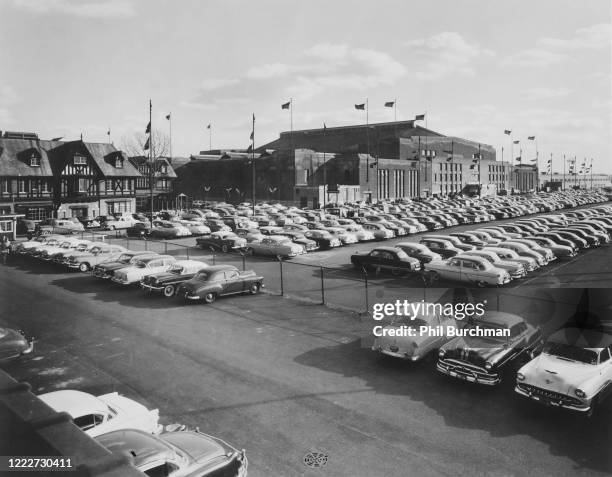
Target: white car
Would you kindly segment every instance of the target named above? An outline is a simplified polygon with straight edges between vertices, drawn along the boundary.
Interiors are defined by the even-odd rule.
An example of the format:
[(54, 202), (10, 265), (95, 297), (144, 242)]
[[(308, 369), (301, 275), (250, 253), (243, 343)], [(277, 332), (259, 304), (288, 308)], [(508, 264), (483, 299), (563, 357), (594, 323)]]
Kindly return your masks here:
[(128, 251), (124, 246), (106, 244), (90, 248), (84, 252), (76, 252), (70, 255), (67, 265), (69, 269), (77, 269), (82, 272), (88, 272), (96, 265), (105, 261), (112, 260), (118, 258), (123, 253)]
[(60, 390), (37, 396), (42, 401), (57, 412), (66, 412), (71, 416), (75, 424), (91, 437), (95, 437), (112, 431), (127, 429), (138, 429), (151, 434), (158, 434), (162, 431), (162, 427), (159, 423), (159, 413), (157, 409), (149, 410), (139, 403), (114, 392), (96, 397), (90, 394), (75, 390)]
[(211, 233), (211, 229), (198, 220), (187, 220), (183, 219), (176, 222), (188, 229), (191, 235), (207, 235)]
[(105, 226), (108, 230), (126, 229), (134, 226), (135, 222), (140, 222), (130, 215), (126, 215), (124, 216), (120, 216), (113, 220), (106, 221)]
[(568, 327), (560, 330), (549, 337), (541, 354), (526, 364), (518, 371), (515, 391), (519, 394), (549, 406), (559, 407), (584, 413), (589, 416), (593, 415), (595, 409), (612, 391), (612, 335), (601, 331), (574, 327)]
[(45, 260), (50, 260), (51, 256), (55, 253), (60, 252), (65, 252), (76, 248), (78, 244), (81, 240), (75, 237), (65, 237), (65, 239), (56, 242), (52, 241), (48, 242), (45, 244), (35, 248), (33, 251), (32, 256)]
[(112, 281), (124, 285), (138, 284), (144, 277), (150, 275), (167, 271), (176, 261), (175, 257), (168, 255), (156, 255), (152, 256), (147, 256), (137, 259), (134, 264), (128, 267), (117, 270), (113, 273)]

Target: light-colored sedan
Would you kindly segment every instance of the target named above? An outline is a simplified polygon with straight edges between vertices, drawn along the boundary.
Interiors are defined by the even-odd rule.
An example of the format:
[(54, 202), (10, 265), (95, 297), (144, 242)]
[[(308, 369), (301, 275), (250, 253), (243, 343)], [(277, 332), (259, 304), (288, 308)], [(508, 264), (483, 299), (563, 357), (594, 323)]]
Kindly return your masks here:
[(252, 242), (247, 245), (246, 250), (246, 254), (257, 255), (279, 256), (289, 258), (306, 253), (305, 248), (301, 245), (293, 243), (288, 237), (272, 235), (266, 237), (260, 242)]
[(393, 230), (386, 228), (383, 224), (379, 223), (366, 222), (362, 225), (364, 229), (373, 233), (376, 240), (384, 240), (389, 239), (395, 237), (395, 233)]
[(159, 413), (157, 409), (151, 411), (141, 404), (115, 392), (102, 395), (97, 397), (87, 393), (75, 390), (60, 390), (39, 395), (38, 398), (57, 412), (66, 412), (72, 417), (74, 424), (91, 437), (95, 437), (115, 430), (132, 429), (138, 429), (151, 434), (160, 434), (163, 428), (159, 423)]
[(167, 271), (176, 261), (175, 257), (168, 255), (157, 255), (153, 256), (147, 256), (137, 259), (133, 265), (115, 271), (112, 277), (112, 281), (124, 285), (137, 284), (146, 276)]
[(200, 235), (207, 235), (211, 233), (211, 229), (200, 221), (196, 220), (187, 220), (183, 219), (176, 222), (187, 228), (191, 235), (197, 236)]
[(502, 260), (495, 252), (484, 250), (475, 250), (462, 253), (460, 256), (464, 255), (481, 257), (486, 259), (494, 266), (501, 269), (507, 270), (513, 279), (525, 277), (527, 272), (524, 265), (519, 262), (508, 260)]
[(523, 265), (527, 272), (535, 270), (539, 268), (539, 265), (536, 259), (532, 257), (521, 256), (516, 252), (509, 249), (490, 246), (482, 248), (482, 251), (487, 251), (493, 253), (501, 259), (523, 264)]
[[(440, 346), (449, 341), (448, 328), (457, 326), (457, 322), (451, 317), (435, 313), (420, 313), (415, 316), (398, 316), (387, 326), (376, 326), (373, 330), (375, 338), (372, 350), (388, 356), (413, 361), (417, 361), (422, 359), (432, 352), (437, 353)], [(434, 328), (440, 326), (441, 333), (431, 333), (421, 332), (421, 326)], [(431, 304), (423, 302), (423, 310), (427, 310)], [(414, 331), (407, 333), (409, 329)]]
[(455, 281), (463, 282), (473, 284), (482, 287), (489, 285), (500, 286), (508, 283), (512, 280), (510, 274), (505, 270), (493, 266), (490, 262), (483, 258), (474, 256), (458, 255), (449, 259), (441, 261), (432, 261), (424, 265), (426, 275), (432, 284), (440, 278)]
[(44, 245), (37, 247), (32, 255), (37, 258), (47, 261), (51, 259), (52, 255), (59, 252), (64, 252), (75, 249), (82, 240), (74, 237), (67, 237), (63, 240), (58, 243), (48, 243)]
[(105, 261), (117, 259), (123, 253), (127, 251), (127, 248), (117, 245), (102, 245), (100, 246), (94, 247), (85, 252), (78, 252), (71, 254), (67, 266), (71, 269), (77, 269), (82, 272), (88, 272), (96, 265)]
[(357, 237), (358, 241), (362, 242), (375, 240), (375, 236), (373, 232), (368, 230), (365, 230), (362, 225), (354, 224), (349, 225), (343, 225), (343, 227), (347, 232), (354, 233)]

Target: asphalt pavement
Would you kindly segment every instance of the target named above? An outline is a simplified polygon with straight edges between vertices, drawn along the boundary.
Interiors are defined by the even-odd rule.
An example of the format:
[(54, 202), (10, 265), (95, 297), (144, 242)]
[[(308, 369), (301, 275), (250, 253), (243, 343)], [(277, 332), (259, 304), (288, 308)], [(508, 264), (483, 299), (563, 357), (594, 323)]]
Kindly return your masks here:
[[(50, 264), (24, 260), (11, 263), (0, 270), (0, 309), (4, 323), (24, 329), (37, 338), (34, 352), (6, 369), (17, 379), (31, 382), (33, 391), (39, 393), (60, 389), (78, 389), (96, 394), (117, 391), (159, 410), (163, 424), (181, 422), (218, 436), (247, 451), (250, 476), (354, 476), (443, 475), (546, 476), (609, 475), (612, 471), (611, 406), (602, 407), (598, 417), (592, 420), (557, 410), (544, 408), (515, 396), (510, 381), (495, 390), (453, 380), (436, 372), (431, 362), (412, 364), (382, 358), (370, 350), (372, 322), (368, 317), (268, 294), (222, 298), (212, 305), (190, 304), (149, 295), (137, 289), (125, 289), (77, 272), (69, 273)], [(531, 288), (514, 290), (487, 290), (491, 306), (537, 318), (554, 307), (555, 296)], [(318, 451), (328, 456), (327, 466), (314, 470), (303, 464), (305, 454)], [(447, 289), (416, 289), (415, 293), (429, 293), (428, 299), (439, 299)]]

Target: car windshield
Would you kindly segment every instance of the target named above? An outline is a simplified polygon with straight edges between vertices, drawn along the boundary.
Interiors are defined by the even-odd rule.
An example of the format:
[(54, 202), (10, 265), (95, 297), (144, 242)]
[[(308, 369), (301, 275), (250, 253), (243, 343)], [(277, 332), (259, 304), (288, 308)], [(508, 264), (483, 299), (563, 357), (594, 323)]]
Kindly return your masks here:
[(119, 262), (126, 262), (130, 261), (133, 257), (131, 255), (127, 254), (122, 254), (118, 259)]
[[(498, 324), (479, 320), (475, 320), (465, 326), (469, 329), (479, 329), (499, 330), (503, 330), (507, 329), (507, 328)], [(507, 337), (501, 336), (483, 336), (478, 334), (478, 340), (486, 340), (490, 341), (503, 342), (507, 341)]]
[(146, 268), (146, 263), (141, 261), (136, 261), (134, 265), (137, 268)]
[(561, 359), (576, 361), (588, 364), (597, 364), (598, 352), (592, 349), (588, 349), (562, 343), (548, 342), (544, 347), (543, 352), (557, 357)]
[(169, 269), (170, 274), (171, 273), (180, 275), (183, 272), (184, 268), (183, 266), (174, 266)]
[(201, 271), (197, 273), (196, 277), (201, 280), (205, 281), (209, 280), (210, 276), (210, 273), (206, 271)]
[(402, 250), (398, 250), (396, 253), (398, 258), (404, 260), (409, 258), (409, 256)]

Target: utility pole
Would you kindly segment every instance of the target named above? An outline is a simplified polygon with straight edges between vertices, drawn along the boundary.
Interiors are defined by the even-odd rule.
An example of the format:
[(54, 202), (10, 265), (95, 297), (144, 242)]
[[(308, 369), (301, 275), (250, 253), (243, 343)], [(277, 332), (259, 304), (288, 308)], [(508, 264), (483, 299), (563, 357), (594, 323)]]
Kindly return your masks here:
[(251, 155), (252, 171), (252, 207), (253, 215), (255, 215), (255, 200), (256, 194), (255, 190), (256, 186), (255, 163), (255, 153), (254, 149), (255, 139), (254, 141), (255, 116), (253, 112), (252, 119), (252, 128), (251, 141), (252, 139), (251, 149), (252, 157)]
[(150, 115), (149, 124), (150, 128), (149, 133), (149, 180), (150, 202), (151, 224), (152, 227), (153, 221), (154, 206), (153, 201), (153, 185), (154, 175), (153, 152), (153, 139), (152, 116), (152, 102), (150, 98), (150, 106), (149, 111)]

